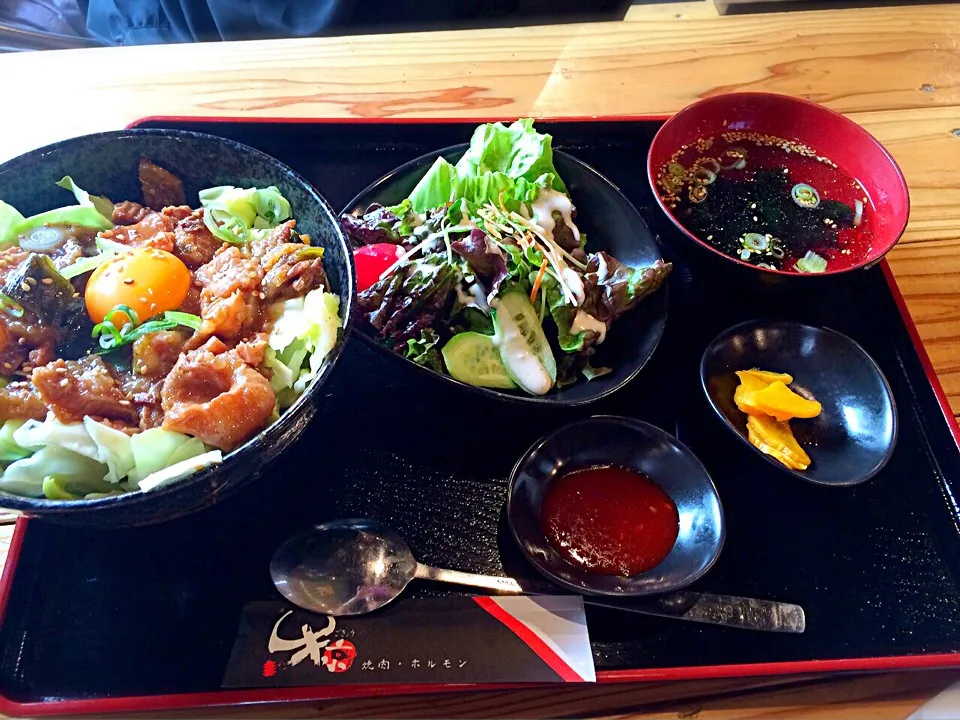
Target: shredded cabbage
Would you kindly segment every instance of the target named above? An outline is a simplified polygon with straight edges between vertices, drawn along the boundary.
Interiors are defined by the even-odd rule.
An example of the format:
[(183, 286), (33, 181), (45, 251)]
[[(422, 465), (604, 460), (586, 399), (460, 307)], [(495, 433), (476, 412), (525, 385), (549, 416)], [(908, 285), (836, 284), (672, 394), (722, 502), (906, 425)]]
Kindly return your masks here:
[(152, 428), (130, 437), (134, 463), (134, 468), (127, 474), (130, 481), (139, 485), (144, 479), (157, 472), (188, 459), (206, 452), (207, 448), (202, 441), (184, 434), (159, 428)]
[[(9, 447), (33, 456), (12, 463), (0, 478), (0, 488), (18, 494), (55, 499), (107, 494), (134, 489), (157, 474), (210, 451), (203, 442), (188, 435), (156, 428), (131, 436), (87, 416), (82, 423), (61, 423), (51, 412), (44, 421), (28, 420), (24, 422), (8, 421), (0, 430), (0, 453)], [(37, 457), (54, 459), (58, 463), (45, 470), (35, 462)], [(44, 483), (46, 476), (54, 478)]]
[(18, 444), (14, 438), (14, 432), (25, 423), (21, 420), (6, 420), (0, 428), (0, 463), (12, 462), (29, 456), (32, 452), (30, 448), (25, 448)]
[(199, 191), (199, 198), (204, 211), (204, 221), (209, 230), (217, 237), (226, 242), (241, 244), (249, 241), (252, 231), (273, 228), (291, 217), (291, 206), (276, 186), (264, 188), (239, 188), (232, 186), (219, 186)]
[(106, 198), (91, 195), (77, 186), (69, 176), (65, 176), (57, 185), (73, 192), (78, 204), (47, 211), (25, 218), (12, 206), (0, 201), (0, 248), (15, 245), (20, 235), (39, 227), (52, 224), (67, 224), (103, 230), (112, 228), (113, 224), (111, 219), (113, 204)]
[(99, 213), (112, 222), (112, 218), (114, 203), (108, 198), (101, 196), (92, 195), (75, 184), (72, 178), (68, 175), (63, 177), (56, 185), (65, 189), (73, 193), (79, 205), (92, 205)]
[(150, 491), (162, 486), (168, 485), (208, 466), (222, 462), (222, 454), (220, 450), (212, 450), (167, 467), (150, 475), (140, 482), (139, 486), (142, 491)]
[(39, 450), (30, 457), (16, 461), (7, 467), (0, 478), (0, 489), (13, 494), (31, 497), (44, 497), (43, 487), (45, 478), (49, 476), (57, 479), (57, 484), (72, 495), (79, 497), (92, 492), (108, 492), (112, 486), (102, 479), (107, 470), (106, 466), (87, 457), (54, 445), (50, 445)]
[(322, 367), (325, 359), (335, 345), (342, 324), (339, 314), (339, 297), (318, 288), (303, 296), (275, 304), (271, 309), (271, 316), (275, 319), (268, 339), (264, 365), (271, 371), (271, 384), (278, 397), (278, 403), (281, 409), (289, 407), (306, 388)]

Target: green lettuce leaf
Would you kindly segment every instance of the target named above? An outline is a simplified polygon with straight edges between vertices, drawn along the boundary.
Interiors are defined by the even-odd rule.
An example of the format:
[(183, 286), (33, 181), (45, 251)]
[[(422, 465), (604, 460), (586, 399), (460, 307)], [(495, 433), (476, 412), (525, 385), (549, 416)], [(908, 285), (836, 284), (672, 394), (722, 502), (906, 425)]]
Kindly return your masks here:
[(440, 338), (434, 329), (426, 328), (420, 331), (419, 337), (407, 339), (407, 349), (404, 356), (416, 363), (438, 372), (443, 372), (443, 367), (439, 351), (436, 347)]
[(533, 183), (545, 175), (550, 175), (550, 188), (566, 194), (566, 188), (553, 165), (552, 135), (538, 133), (533, 127), (533, 118), (519, 119), (506, 127), (501, 122), (482, 124), (476, 128), (467, 150), (455, 166), (459, 177), (475, 177), (490, 172), (500, 172), (512, 179), (525, 179)]
[(535, 132), (532, 119), (517, 120), (508, 127), (499, 122), (480, 125), (475, 131), (468, 149), (455, 166), (439, 156), (408, 197), (415, 212), (422, 213), (465, 198), (471, 211), (488, 202), (498, 204), (502, 193), (505, 206), (511, 210), (518, 210), (521, 203), (531, 204), (540, 188), (549, 188), (566, 193), (566, 188), (553, 165), (552, 136)]

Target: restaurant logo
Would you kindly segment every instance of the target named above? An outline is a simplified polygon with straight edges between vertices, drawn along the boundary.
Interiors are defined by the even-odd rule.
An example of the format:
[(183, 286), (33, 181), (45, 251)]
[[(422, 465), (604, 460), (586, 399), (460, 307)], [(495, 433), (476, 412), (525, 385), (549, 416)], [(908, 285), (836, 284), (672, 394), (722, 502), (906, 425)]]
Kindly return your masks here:
[(287, 660), (278, 662), (273, 660), (265, 661), (263, 668), (263, 677), (272, 677), (279, 670), (297, 665), (309, 657), (316, 667), (323, 667), (330, 673), (341, 673), (347, 671), (353, 663), (357, 654), (356, 648), (352, 642), (341, 638), (332, 642), (331, 636), (336, 628), (336, 619), (328, 616), (326, 627), (316, 631), (309, 625), (305, 623), (301, 626), (301, 636), (296, 638), (285, 638), (280, 636), (280, 627), (283, 622), (294, 611), (290, 610), (280, 616), (274, 625), (268, 643), (268, 652), (272, 655), (276, 653), (293, 653)]

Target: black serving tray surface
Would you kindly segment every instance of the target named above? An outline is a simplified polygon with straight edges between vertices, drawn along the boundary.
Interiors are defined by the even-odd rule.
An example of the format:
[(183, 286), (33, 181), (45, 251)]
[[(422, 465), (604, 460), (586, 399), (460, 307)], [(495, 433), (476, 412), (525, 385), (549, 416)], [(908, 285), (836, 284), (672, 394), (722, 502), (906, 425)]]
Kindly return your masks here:
[[(247, 491), (207, 510), (161, 526), (112, 531), (64, 527), (36, 520), (20, 521), (3, 580), (5, 606), (0, 633), (0, 711), (16, 714), (47, 714), (435, 690), (443, 688), (358, 686), (221, 692), (221, 682), (246, 602), (278, 598), (268, 576), (268, 558), (285, 537), (313, 523), (347, 516), (375, 517), (397, 528), (423, 562), (467, 571), (532, 576), (505, 528), (504, 507), (507, 477), (516, 459), (536, 439), (567, 422), (597, 413), (636, 416), (678, 435), (703, 461), (719, 490), (728, 524), (726, 544), (717, 565), (692, 589), (789, 601), (805, 607), (808, 627), (803, 635), (772, 635), (587, 609), (598, 677), (602, 681), (960, 665), (960, 513), (954, 499), (960, 479), (957, 431), (886, 266), (840, 277), (807, 296), (742, 293), (722, 277), (673, 257), (674, 231), (656, 207), (643, 169), (648, 147), (659, 120), (541, 121), (560, 147), (603, 172), (635, 203), (677, 265), (670, 281), (670, 307), (666, 333), (652, 360), (636, 380), (611, 397), (584, 408), (556, 409), (503, 403), (459, 391), (352, 339), (324, 391), (325, 402), (299, 442)], [(777, 470), (731, 436), (708, 406), (699, 382), (698, 363), (708, 341), (726, 327), (758, 315), (824, 325), (852, 336), (876, 359), (892, 386), (900, 418), (899, 444), (888, 466), (865, 485), (849, 488), (811, 486)], [(212, 132), (246, 143), (278, 157), (313, 181), (334, 207), (342, 207), (372, 180), (420, 154), (468, 140), (474, 122), (245, 122), (157, 118), (141, 124)], [(416, 582), (410, 596), (457, 592)]]

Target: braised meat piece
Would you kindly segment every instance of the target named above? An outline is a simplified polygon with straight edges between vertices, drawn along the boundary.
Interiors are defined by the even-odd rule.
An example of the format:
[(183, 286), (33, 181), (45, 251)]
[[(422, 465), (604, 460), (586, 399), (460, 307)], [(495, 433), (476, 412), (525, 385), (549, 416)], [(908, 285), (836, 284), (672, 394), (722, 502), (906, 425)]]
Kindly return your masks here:
[(182, 182), (177, 176), (153, 163), (146, 158), (140, 159), (138, 171), (144, 204), (153, 209), (158, 211), (168, 206), (183, 205), (186, 201)]
[(195, 278), (201, 289), (200, 297), (202, 325), (188, 344), (188, 349), (196, 349), (210, 336), (216, 336), (226, 340), (236, 339), (243, 330), (249, 329), (257, 319), (259, 312), (261, 270), (257, 261), (244, 254), (240, 248), (233, 246), (224, 246), (217, 252), (212, 260), (196, 271)]
[(99, 237), (133, 247), (140, 248), (150, 247), (170, 252), (174, 249), (176, 219), (170, 215), (159, 212), (150, 212), (140, 221), (132, 225), (119, 226), (99, 233)]
[(47, 414), (47, 408), (34, 386), (28, 382), (23, 381), (19, 382), (13, 382), (0, 389), (0, 420), (4, 421), (10, 419), (27, 419), (44, 420)]
[(173, 367), (183, 350), (187, 337), (184, 332), (176, 330), (149, 333), (137, 339), (133, 344), (133, 370), (136, 375), (154, 379), (161, 379), (166, 376)]
[(296, 223), (296, 220), (288, 220), (273, 229), (267, 237), (261, 240), (255, 240), (249, 244), (250, 251), (253, 257), (260, 260), (273, 250), (285, 244), (292, 242), (292, 233)]
[(116, 374), (97, 356), (89, 355), (77, 361), (58, 359), (44, 366), (33, 369), (31, 379), (42, 400), (62, 423), (81, 422), (85, 416), (123, 421), (134, 425), (139, 423), (138, 414), (127, 397)]
[(162, 426), (164, 419), (164, 414), (161, 403), (161, 390), (164, 378), (155, 379), (128, 374), (123, 377), (123, 389), (139, 416), (139, 425), (134, 431), (141, 431)]
[(163, 428), (192, 435), (210, 445), (228, 451), (241, 444), (266, 426), (275, 408), (276, 398), (268, 380), (262, 375), (244, 362), (235, 350), (229, 350), (218, 338), (211, 338), (205, 345), (182, 355), (164, 382), (161, 391), (162, 407), (166, 414)]
[(28, 257), (29, 253), (16, 246), (11, 246), (0, 251), (0, 283), (5, 283), (7, 275), (14, 270)]
[(151, 209), (133, 201), (124, 201), (115, 204), (111, 219), (114, 225), (131, 225), (141, 222), (148, 215), (152, 212)]
[(266, 239), (251, 243), (251, 253), (258, 261), (264, 273), (261, 286), (265, 301), (269, 303), (303, 295), (319, 286), (327, 286), (327, 279), (322, 266), (323, 248), (313, 247), (300, 241), (291, 235), (296, 222), (291, 220), (275, 228)]
[(54, 343), (57, 333), (55, 329), (41, 324), (34, 313), (26, 311), (20, 319), (13, 319), (0, 313), (0, 375), (9, 376), (21, 370), (28, 375), (31, 367), (40, 364), (46, 364), (54, 355)]
[(195, 269), (210, 262), (219, 248), (223, 245), (222, 241), (213, 235), (204, 223), (203, 216), (204, 211), (202, 208), (194, 211), (188, 216), (178, 221), (175, 231), (174, 253), (191, 269)]

